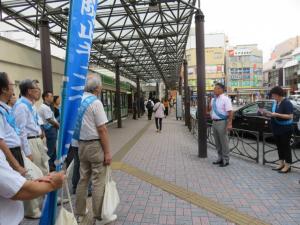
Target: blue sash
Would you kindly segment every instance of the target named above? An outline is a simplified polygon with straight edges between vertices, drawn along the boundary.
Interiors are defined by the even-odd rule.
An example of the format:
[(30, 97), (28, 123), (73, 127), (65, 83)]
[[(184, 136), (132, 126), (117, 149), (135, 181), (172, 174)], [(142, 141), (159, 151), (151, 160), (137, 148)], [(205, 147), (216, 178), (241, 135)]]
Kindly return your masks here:
[(2, 114), (5, 118), (8, 124), (14, 129), (18, 136), (19, 134), (20, 136), (20, 129), (17, 127), (14, 116), (12, 114), (11, 110), (9, 111), (2, 106), (0, 108), (0, 114)]
[[(293, 119), (288, 120), (280, 121), (275, 118), (273, 118), (275, 122), (276, 123), (280, 125), (291, 125), (293, 123)], [(277, 107), (278, 108), (275, 100), (272, 106), (272, 111), (273, 113), (276, 112)]]
[(52, 128), (52, 124), (48, 123), (44, 124), (43, 123), (42, 127), (44, 130), (48, 130)]
[(214, 98), (212, 104), (213, 102), (212, 107), (212, 108), (214, 112), (220, 119), (227, 120), (228, 116), (226, 115), (221, 114), (217, 109), (216, 100), (216, 98)]
[(37, 125), (39, 125), (38, 119), (38, 115), (36, 111), (35, 112), (31, 104), (22, 97), (23, 98), (18, 99), (16, 103), (15, 104), (13, 109), (15, 109), (16, 106), (22, 103), (26, 105), (29, 110), (32, 114), (35, 122), (36, 122)]
[(79, 108), (77, 118), (76, 124), (73, 136), (73, 139), (78, 141), (80, 137), (80, 132), (82, 124), (83, 117), (88, 107), (96, 100), (97, 100), (97, 97), (93, 95), (88, 97), (83, 100)]

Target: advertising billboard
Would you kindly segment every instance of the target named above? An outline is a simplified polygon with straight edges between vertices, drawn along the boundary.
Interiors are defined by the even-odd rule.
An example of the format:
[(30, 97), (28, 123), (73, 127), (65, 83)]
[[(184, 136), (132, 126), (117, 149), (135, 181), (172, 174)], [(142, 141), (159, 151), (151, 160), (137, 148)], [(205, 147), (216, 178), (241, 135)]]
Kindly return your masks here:
[(205, 48), (205, 57), (206, 65), (224, 65), (225, 57), (224, 48)]

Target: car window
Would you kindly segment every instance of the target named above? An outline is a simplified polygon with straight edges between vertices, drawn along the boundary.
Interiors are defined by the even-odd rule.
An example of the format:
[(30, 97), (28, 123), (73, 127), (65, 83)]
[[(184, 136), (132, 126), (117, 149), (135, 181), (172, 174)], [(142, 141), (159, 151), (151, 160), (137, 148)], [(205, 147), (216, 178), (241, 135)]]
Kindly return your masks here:
[(273, 103), (272, 101), (267, 101), (269, 102), (264, 102), (264, 109), (268, 111), (272, 111)]
[(257, 103), (254, 104), (249, 106), (243, 109), (242, 110), (242, 114), (245, 116), (256, 116), (258, 112), (258, 110), (259, 108)]
[(293, 119), (294, 121), (298, 122), (300, 118), (300, 108), (294, 105), (293, 106), (293, 116), (294, 114)]

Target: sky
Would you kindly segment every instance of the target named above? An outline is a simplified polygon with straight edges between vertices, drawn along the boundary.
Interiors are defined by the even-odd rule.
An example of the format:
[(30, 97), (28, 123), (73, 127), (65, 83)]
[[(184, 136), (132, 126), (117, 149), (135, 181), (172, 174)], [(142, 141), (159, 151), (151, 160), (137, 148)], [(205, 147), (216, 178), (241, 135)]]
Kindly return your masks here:
[(300, 35), (300, 0), (201, 0), (201, 8), (205, 16), (205, 33), (224, 32), (228, 37), (230, 45), (243, 44), (258, 44), (258, 47), (263, 50), (264, 58), (265, 63), (269, 59), (272, 51), (276, 45), (292, 37)]

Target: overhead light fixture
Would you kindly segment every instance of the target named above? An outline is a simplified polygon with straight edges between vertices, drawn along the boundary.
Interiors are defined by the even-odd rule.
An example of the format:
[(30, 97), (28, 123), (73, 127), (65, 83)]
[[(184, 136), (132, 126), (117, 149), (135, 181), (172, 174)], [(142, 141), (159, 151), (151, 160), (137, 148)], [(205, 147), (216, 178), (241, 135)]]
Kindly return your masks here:
[(136, 4), (136, 0), (127, 0), (129, 3), (133, 5)]
[(158, 12), (159, 10), (159, 6), (157, 0), (150, 0), (149, 3), (149, 11), (152, 12)]
[(177, 33), (173, 32), (167, 32), (169, 33), (164, 33), (157, 36), (158, 39), (160, 40), (165, 39), (169, 37), (173, 37), (177, 36)]

